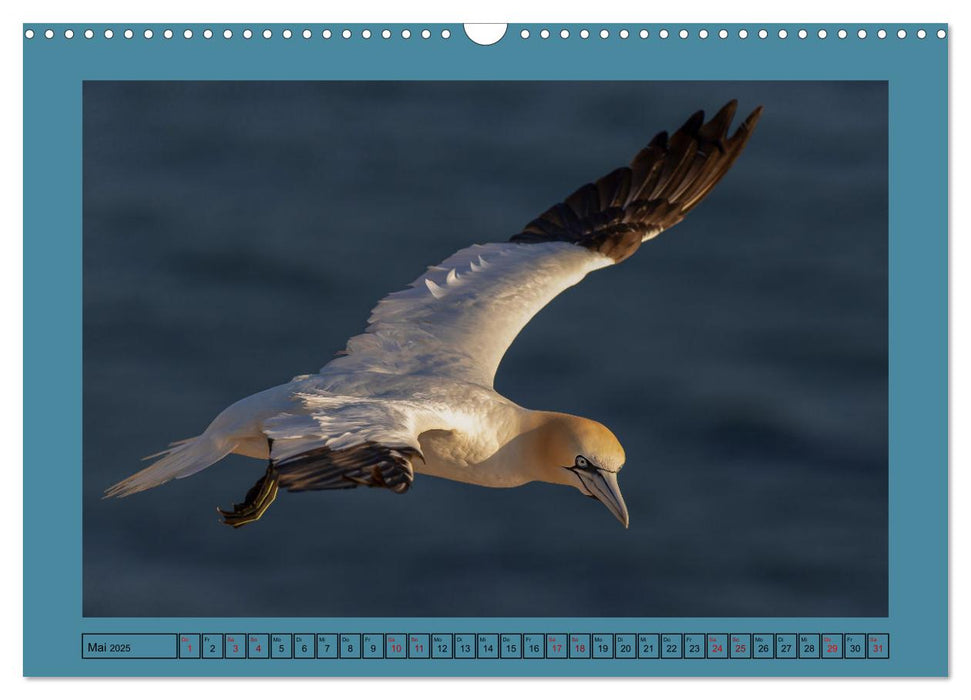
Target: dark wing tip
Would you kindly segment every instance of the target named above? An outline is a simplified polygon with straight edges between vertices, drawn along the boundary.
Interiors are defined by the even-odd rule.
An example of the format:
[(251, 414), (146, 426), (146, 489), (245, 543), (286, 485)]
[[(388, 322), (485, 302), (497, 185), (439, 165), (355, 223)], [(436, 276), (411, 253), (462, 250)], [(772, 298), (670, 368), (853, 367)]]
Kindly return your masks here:
[(735, 132), (729, 140), (733, 142), (737, 140), (747, 141), (753, 132), (764, 111), (764, 107), (760, 105), (753, 110), (743, 121), (737, 128)]
[(718, 141), (722, 140), (727, 136), (728, 130), (734, 118), (737, 108), (737, 100), (731, 100), (722, 107), (709, 122), (706, 123), (699, 131), (699, 137), (707, 141)]
[(704, 124), (704, 118), (705, 114), (703, 110), (698, 110), (690, 116), (675, 134), (682, 133), (692, 135), (697, 134), (700, 129)]
[(706, 123), (704, 111), (696, 111), (670, 137), (666, 131), (658, 132), (647, 145), (635, 155), (628, 168), (620, 168), (592, 183), (581, 187), (562, 203), (550, 208), (510, 240), (522, 243), (565, 241), (599, 251), (618, 262), (632, 254), (642, 241), (653, 237), (681, 221), (688, 212), (701, 201), (724, 176), (743, 150), (762, 114), (762, 105), (752, 111), (729, 138), (728, 133), (739, 103), (734, 99), (728, 102)]
[(411, 462), (415, 459), (425, 460), (420, 451), (410, 446), (394, 446), (368, 441), (341, 450), (332, 450), (326, 446), (315, 448), (274, 462), (274, 467), (278, 470), (280, 486), (290, 491), (343, 489), (363, 486), (385, 488), (396, 493), (405, 493), (415, 478)]
[(744, 129), (749, 133), (751, 133), (760, 119), (764, 110), (764, 106), (760, 105), (752, 111), (739, 128), (740, 130)]

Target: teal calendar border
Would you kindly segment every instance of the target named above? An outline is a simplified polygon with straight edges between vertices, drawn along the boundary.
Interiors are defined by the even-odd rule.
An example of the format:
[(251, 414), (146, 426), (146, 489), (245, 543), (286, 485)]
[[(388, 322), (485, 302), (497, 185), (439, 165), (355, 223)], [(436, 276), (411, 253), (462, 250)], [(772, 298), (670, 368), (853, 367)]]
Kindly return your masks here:
[[(383, 676), (483, 675), (632, 676), (651, 675), (812, 676), (944, 675), (948, 668), (948, 155), (948, 40), (937, 35), (946, 25), (511, 25), (500, 43), (485, 48), (467, 40), (461, 25), (157, 25), (27, 25), (24, 43), (24, 672), (28, 676), (378, 675)], [(81, 612), (81, 422), (81, 101), (83, 80), (605, 80), (888, 80), (890, 113), (889, 394), (889, 545), (890, 586), (888, 618), (486, 619), (83, 619)], [(333, 660), (81, 660), (81, 633), (124, 632), (402, 632), (406, 633), (611, 632), (889, 632), (889, 660)], [(59, 414), (52, 420), (49, 406), (56, 395)]]

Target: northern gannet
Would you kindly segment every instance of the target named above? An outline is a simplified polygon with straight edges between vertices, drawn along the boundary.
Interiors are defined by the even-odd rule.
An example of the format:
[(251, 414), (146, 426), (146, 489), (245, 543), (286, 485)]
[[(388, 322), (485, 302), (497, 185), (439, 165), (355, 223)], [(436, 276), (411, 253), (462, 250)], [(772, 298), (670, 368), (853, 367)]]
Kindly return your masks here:
[(198, 472), (233, 453), (269, 461), (266, 472), (232, 511), (219, 510), (224, 522), (235, 527), (260, 519), (282, 487), (292, 491), (377, 487), (404, 494), (418, 473), (489, 487), (512, 487), (535, 481), (572, 486), (600, 502), (627, 528), (630, 519), (617, 479), (626, 455), (614, 433), (596, 421), (566, 414), (522, 408), (493, 390), (494, 375), (506, 350), (532, 317), (562, 291), (580, 282), (589, 272), (626, 260), (645, 242), (677, 223), (712, 190), (744, 149), (763, 108), (754, 110), (730, 138), (727, 134), (738, 104), (733, 99), (706, 123), (700, 110), (670, 137), (661, 131), (630, 163), (581, 188), (528, 224), (508, 241), (467, 247), (429, 269), (406, 289), (388, 295), (373, 308), (366, 331), (349, 339), (345, 350), (314, 374), (297, 376), (290, 382), (252, 395), (229, 406), (198, 436), (171, 444), (153, 464), (106, 490), (106, 496), (127, 496)]

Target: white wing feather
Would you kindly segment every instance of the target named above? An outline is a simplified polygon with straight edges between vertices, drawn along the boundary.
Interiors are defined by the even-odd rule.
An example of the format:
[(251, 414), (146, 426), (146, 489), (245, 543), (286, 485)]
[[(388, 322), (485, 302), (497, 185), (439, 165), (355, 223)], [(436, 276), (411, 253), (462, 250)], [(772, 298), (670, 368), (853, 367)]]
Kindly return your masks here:
[(312, 390), (298, 393), (294, 397), (299, 409), (278, 414), (263, 423), (263, 433), (273, 441), (272, 458), (276, 461), (284, 460), (311, 449), (326, 447), (335, 452), (367, 443), (374, 443), (395, 447), (410, 447), (420, 452), (417, 436), (429, 429), (451, 427), (436, 410), (435, 406), (407, 400), (391, 401), (333, 395)]
[(614, 263), (612, 258), (567, 242), (548, 242), (538, 244), (498, 243), (469, 246), (430, 269), (407, 288), (384, 297), (372, 311), (366, 331), (349, 339), (345, 355), (332, 360), (320, 370), (323, 376), (359, 372), (440, 376), (491, 387), (500, 361), (511, 343), (533, 316), (561, 292), (582, 280), (591, 271)]

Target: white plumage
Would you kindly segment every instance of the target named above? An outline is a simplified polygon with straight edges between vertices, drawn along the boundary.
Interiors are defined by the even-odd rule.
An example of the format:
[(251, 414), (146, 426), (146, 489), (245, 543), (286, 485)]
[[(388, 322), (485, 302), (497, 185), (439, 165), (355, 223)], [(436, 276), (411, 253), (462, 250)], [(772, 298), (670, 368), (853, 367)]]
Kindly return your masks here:
[(537, 245), (510, 243), (475, 245), (458, 251), (440, 264), (432, 267), (404, 290), (387, 295), (372, 311), (366, 332), (348, 340), (346, 356), (335, 359), (321, 369), (321, 374), (337, 378), (359, 371), (444, 376), (492, 387), (496, 370), (508, 347), (531, 318), (559, 293), (582, 280), (588, 272), (614, 263), (610, 258), (569, 243), (554, 242)]
[(661, 133), (625, 167), (583, 188), (542, 215), (509, 242), (469, 246), (430, 268), (409, 286), (382, 299), (372, 311), (366, 331), (349, 339), (345, 352), (320, 369), (234, 403), (217, 416), (201, 435), (172, 445), (152, 465), (108, 489), (107, 496), (125, 496), (196, 473), (231, 453), (270, 460), (267, 473), (232, 512), (221, 511), (226, 522), (236, 527), (259, 518), (276, 497), (278, 485), (293, 491), (377, 486), (401, 493), (408, 489), (416, 472), (484, 486), (510, 487), (536, 480), (571, 485), (602, 502), (626, 527), (629, 517), (616, 480), (626, 455), (610, 430), (589, 419), (522, 408), (494, 391), (493, 380), (505, 351), (533, 316), (561, 292), (581, 281), (588, 273), (624, 260), (660, 231), (676, 223), (722, 178), (747, 141), (761, 110), (754, 112), (730, 139), (726, 134), (736, 106), (731, 102), (706, 124), (699, 112), (669, 139)]

